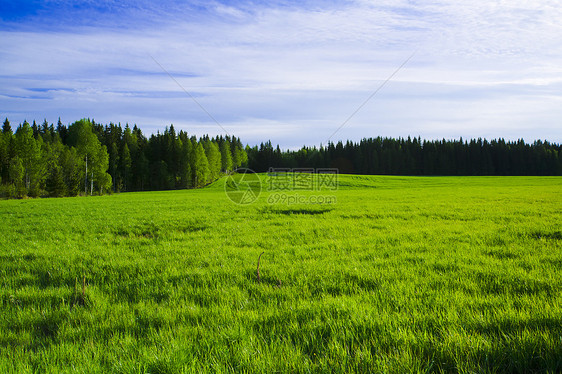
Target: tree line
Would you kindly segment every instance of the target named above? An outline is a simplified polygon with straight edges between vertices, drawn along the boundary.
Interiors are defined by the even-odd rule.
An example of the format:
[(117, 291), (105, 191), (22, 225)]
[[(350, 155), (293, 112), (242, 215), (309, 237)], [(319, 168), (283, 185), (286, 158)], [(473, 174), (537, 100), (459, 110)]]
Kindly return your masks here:
[(338, 168), (340, 173), (352, 174), (389, 175), (542, 175), (562, 175), (562, 150), (561, 145), (538, 140), (530, 144), (521, 139), (517, 141), (507, 141), (500, 139), (489, 141), (481, 139), (463, 140), (436, 140), (430, 141), (419, 138), (376, 138), (363, 139), (359, 142), (348, 141), (328, 144), (319, 148), (306, 146), (294, 151), (282, 151), (278, 146), (274, 148), (270, 141), (247, 149), (249, 168), (259, 172), (266, 172), (270, 167), (285, 168)]
[(410, 175), (562, 175), (562, 148), (559, 144), (538, 140), (533, 142), (477, 139), (467, 140), (423, 140), (419, 138), (375, 138), (363, 139), (359, 142), (332, 142), (318, 148), (305, 146), (298, 150), (281, 150), (279, 146), (274, 148), (270, 141), (253, 147), (243, 146), (239, 138), (227, 136), (201, 137), (190, 136), (183, 130), (177, 133), (172, 125), (147, 138), (138, 127), (111, 123), (105, 126), (89, 119), (83, 119), (66, 126), (59, 120), (56, 126), (45, 121), (40, 125), (24, 121), (13, 133), (10, 121), (5, 119), (0, 136), (0, 197), (69, 196), (99, 194), (110, 192), (195, 188), (203, 186), (217, 179), (222, 175), (244, 165), (258, 172), (265, 172), (272, 168), (338, 168), (340, 173)]
[(38, 126), (34, 120), (31, 125), (26, 121), (19, 125), (14, 133), (8, 118), (3, 124), (0, 136), (0, 197), (70, 196), (100, 194), (111, 192), (173, 189), (201, 187), (217, 179), (223, 174), (247, 164), (247, 154), (239, 138), (229, 136), (212, 138), (207, 135), (198, 138), (189, 135), (183, 130), (177, 133), (172, 125), (162, 133), (158, 132), (147, 138), (136, 125), (132, 128), (111, 123), (105, 126), (89, 119), (83, 119), (66, 126), (59, 120), (56, 126), (45, 121)]

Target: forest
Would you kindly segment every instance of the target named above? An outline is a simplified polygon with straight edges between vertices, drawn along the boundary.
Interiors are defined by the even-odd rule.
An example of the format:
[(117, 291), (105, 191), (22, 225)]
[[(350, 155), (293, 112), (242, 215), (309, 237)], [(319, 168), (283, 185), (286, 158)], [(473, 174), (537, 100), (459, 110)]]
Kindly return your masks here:
[(562, 147), (558, 144), (538, 140), (530, 144), (521, 139), (517, 141), (474, 139), (467, 141), (462, 139), (456, 140), (436, 140), (430, 141), (419, 138), (386, 138), (379, 137), (366, 139), (356, 142), (349, 141), (328, 144), (319, 148), (306, 146), (294, 151), (282, 151), (278, 146), (274, 148), (270, 141), (251, 148), (247, 147), (249, 168), (259, 172), (265, 172), (272, 168), (336, 168), (343, 174), (390, 175), (426, 175), (461, 176), (510, 175), (539, 176), (562, 175)]
[(181, 130), (178, 134), (172, 125), (162, 133), (158, 132), (147, 138), (136, 125), (132, 129), (127, 125), (123, 128), (112, 123), (104, 126), (89, 119), (83, 119), (66, 126), (59, 121), (56, 127), (46, 121), (39, 125), (34, 121), (31, 125), (26, 121), (19, 125), (14, 134), (7, 118), (3, 124), (0, 139), (0, 197), (18, 198), (25, 197), (52, 197), (101, 194), (112, 192), (194, 188), (203, 186), (217, 179), (223, 174), (247, 163), (247, 155), (239, 138), (226, 136), (213, 138), (204, 135), (198, 139)]
[(273, 147), (271, 141), (252, 147), (243, 145), (240, 139), (233, 136), (194, 137), (182, 130), (177, 133), (173, 125), (147, 138), (137, 126), (115, 124), (103, 125), (89, 119), (82, 119), (67, 126), (58, 121), (56, 126), (45, 121), (40, 125), (25, 121), (14, 130), (6, 117), (0, 136), (0, 197), (14, 198), (29, 197), (53, 197), (100, 194), (115, 192), (181, 189), (202, 187), (241, 166), (248, 167), (257, 172), (266, 172), (272, 168), (336, 168), (343, 174), (398, 175), (457, 175), (461, 176), (482, 175), (562, 175), (562, 147), (558, 144), (538, 140), (530, 144), (521, 139), (517, 141), (475, 139), (469, 140), (423, 140), (419, 138), (366, 138), (358, 142), (332, 142), (318, 148), (305, 146), (297, 150), (281, 150), (279, 146)]

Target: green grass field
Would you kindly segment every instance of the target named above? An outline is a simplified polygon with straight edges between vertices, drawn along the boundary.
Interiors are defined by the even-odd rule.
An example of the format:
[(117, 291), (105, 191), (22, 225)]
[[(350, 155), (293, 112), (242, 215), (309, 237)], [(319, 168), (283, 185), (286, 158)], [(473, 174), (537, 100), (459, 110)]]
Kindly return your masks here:
[[(135, 193), (99, 197), (0, 201), (0, 372), (176, 373), (187, 372), (463, 372), (562, 372), (562, 177), (388, 177), (340, 176), (338, 191), (321, 193), (336, 196), (335, 204), (269, 204), (266, 190), (254, 205), (235, 205), (224, 195), (224, 179), (201, 190)], [(256, 262), (261, 252), (261, 283), (256, 278)], [(298, 192), (306, 196), (321, 192)]]

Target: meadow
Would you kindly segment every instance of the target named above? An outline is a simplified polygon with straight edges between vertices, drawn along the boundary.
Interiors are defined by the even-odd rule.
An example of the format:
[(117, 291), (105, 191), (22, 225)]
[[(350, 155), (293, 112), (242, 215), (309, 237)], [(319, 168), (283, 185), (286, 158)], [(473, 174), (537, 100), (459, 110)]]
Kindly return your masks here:
[[(176, 373), (227, 372), (273, 373), (418, 372), (494, 373), (499, 372), (561, 372), (562, 364), (562, 177), (392, 177), (340, 175), (338, 191), (299, 191), (299, 195), (333, 195), (338, 199), (330, 204), (271, 204), (265, 190), (254, 204), (236, 205), (224, 195), (224, 178), (203, 189), (159, 192), (127, 193), (108, 196), (0, 201), (0, 372)], [(258, 257), (262, 252), (259, 282), (256, 273)]]

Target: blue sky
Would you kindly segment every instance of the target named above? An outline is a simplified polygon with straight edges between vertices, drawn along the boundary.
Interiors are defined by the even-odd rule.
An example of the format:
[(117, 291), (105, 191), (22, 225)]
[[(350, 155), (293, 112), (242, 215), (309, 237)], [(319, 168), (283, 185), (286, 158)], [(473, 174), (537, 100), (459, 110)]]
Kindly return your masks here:
[[(415, 55), (331, 140), (384, 136), (420, 136), (427, 139), (475, 137), (562, 141), (562, 9), (557, 1), (392, 0), (322, 1), (102, 1), (0, 1), (0, 114), (16, 125), (26, 119), (70, 122), (86, 116), (102, 123), (115, 122), (137, 124), (147, 135), (172, 124), (195, 135), (229, 133), (241, 137), (244, 142), (254, 144), (270, 139), (284, 148), (324, 144), (333, 132), (415, 51)], [(219, 127), (160, 66), (161, 66), (220, 123)]]

